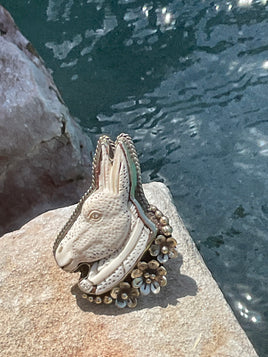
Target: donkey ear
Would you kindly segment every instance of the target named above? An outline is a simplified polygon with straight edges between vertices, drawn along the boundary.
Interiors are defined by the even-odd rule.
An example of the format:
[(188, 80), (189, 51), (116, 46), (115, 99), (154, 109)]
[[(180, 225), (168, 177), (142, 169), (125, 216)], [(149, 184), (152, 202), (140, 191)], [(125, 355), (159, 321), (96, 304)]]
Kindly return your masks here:
[(108, 142), (104, 140), (101, 144), (100, 151), (100, 166), (99, 170), (98, 179), (99, 184), (98, 185), (100, 190), (108, 190), (110, 191), (112, 189), (111, 184), (111, 180), (110, 180), (112, 165), (110, 155), (109, 156), (110, 150), (110, 146)]
[(130, 186), (130, 184), (131, 186), (129, 169), (127, 160), (126, 155), (123, 148), (120, 143), (118, 143), (115, 150), (114, 154), (113, 165), (111, 171), (110, 179), (113, 192), (122, 196), (127, 197), (129, 196)]

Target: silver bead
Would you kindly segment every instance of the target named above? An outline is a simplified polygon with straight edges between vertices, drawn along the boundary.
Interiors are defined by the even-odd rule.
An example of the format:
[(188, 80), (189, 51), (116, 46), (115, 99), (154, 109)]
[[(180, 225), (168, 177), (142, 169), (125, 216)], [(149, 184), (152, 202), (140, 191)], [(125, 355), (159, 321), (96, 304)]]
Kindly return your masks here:
[(164, 246), (161, 248), (161, 252), (164, 254), (168, 254), (169, 250), (170, 249), (166, 246)]
[(150, 211), (155, 212), (157, 209), (155, 206), (151, 205), (149, 209)]
[(169, 224), (169, 220), (166, 216), (162, 216), (160, 219), (160, 224), (164, 226)]
[(160, 219), (162, 216), (163, 215), (161, 211), (160, 210), (156, 210), (155, 213), (155, 217), (158, 219)]
[(173, 230), (171, 226), (167, 225), (165, 227), (164, 225), (161, 229), (163, 233), (165, 236), (169, 236), (171, 235)]
[(104, 296), (103, 300), (104, 304), (111, 304), (113, 300), (110, 296)]
[(95, 303), (97, 304), (101, 304), (102, 302), (102, 298), (98, 296), (95, 298)]

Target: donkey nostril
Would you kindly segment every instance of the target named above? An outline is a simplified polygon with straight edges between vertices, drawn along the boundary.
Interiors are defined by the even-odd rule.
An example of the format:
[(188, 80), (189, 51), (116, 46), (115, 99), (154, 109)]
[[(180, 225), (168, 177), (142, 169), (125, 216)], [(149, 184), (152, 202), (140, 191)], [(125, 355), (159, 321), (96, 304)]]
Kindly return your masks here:
[(63, 246), (61, 245), (58, 250), (58, 253), (61, 253), (63, 249)]

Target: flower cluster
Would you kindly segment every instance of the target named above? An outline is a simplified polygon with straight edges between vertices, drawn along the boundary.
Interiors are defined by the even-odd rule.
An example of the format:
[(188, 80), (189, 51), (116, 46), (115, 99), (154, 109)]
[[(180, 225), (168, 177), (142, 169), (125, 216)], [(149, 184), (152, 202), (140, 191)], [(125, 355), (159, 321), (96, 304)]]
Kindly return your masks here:
[(137, 288), (133, 287), (127, 282), (121, 282), (118, 286), (114, 287), (110, 293), (112, 298), (115, 299), (115, 305), (120, 308), (123, 308), (127, 306), (132, 308), (137, 306), (137, 298), (139, 295), (139, 291)]
[(165, 263), (171, 258), (175, 258), (179, 255), (176, 247), (178, 242), (172, 237), (172, 228), (169, 224), (169, 220), (168, 217), (164, 216), (163, 213), (154, 206), (150, 205), (150, 211), (154, 213), (155, 218), (157, 219), (158, 225), (158, 231), (159, 233), (150, 247), (149, 252), (151, 256), (156, 258), (161, 264)]
[(160, 287), (167, 285), (167, 277), (166, 279), (167, 271), (162, 265), (161, 267), (159, 262), (155, 260), (152, 260), (147, 263), (143, 261), (137, 264), (137, 268), (132, 271), (131, 276), (133, 278), (132, 285), (135, 288), (139, 288), (142, 295), (147, 295), (151, 292), (157, 295), (160, 291)]
[(157, 260), (161, 263), (165, 263), (167, 262), (169, 258), (174, 258), (178, 256), (178, 252), (176, 248), (177, 242), (173, 237), (168, 237), (168, 238), (163, 235), (159, 234), (154, 241), (154, 244), (151, 245), (149, 249), (151, 256), (156, 257), (157, 257)]

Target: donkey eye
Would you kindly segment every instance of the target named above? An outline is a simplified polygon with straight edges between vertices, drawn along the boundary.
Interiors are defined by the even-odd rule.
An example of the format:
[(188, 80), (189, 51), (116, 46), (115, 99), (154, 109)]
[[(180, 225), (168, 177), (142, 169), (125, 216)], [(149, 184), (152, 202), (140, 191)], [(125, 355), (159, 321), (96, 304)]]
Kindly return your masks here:
[(97, 211), (91, 211), (88, 216), (88, 217), (90, 220), (99, 221), (102, 217), (101, 213)]

